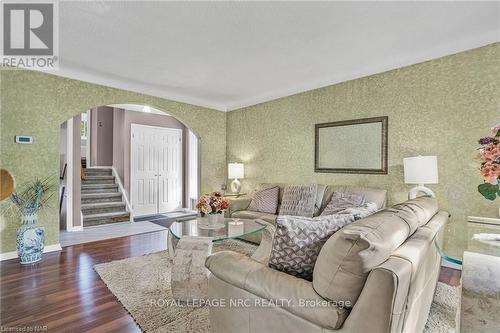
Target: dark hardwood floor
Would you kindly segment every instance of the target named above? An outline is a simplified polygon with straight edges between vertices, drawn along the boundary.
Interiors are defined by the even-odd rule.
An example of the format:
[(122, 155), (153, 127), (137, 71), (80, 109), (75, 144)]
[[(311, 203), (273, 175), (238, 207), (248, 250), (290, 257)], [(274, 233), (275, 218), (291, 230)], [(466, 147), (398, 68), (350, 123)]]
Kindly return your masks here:
[(441, 267), (439, 279), (439, 281), (447, 284), (453, 286), (459, 286), (460, 284), (461, 272), (462, 271), (454, 269), (446, 267)]
[[(61, 252), (45, 254), (42, 262), (24, 267), (15, 260), (0, 262), (1, 277), (0, 288), (0, 317), (2, 332), (8, 328), (39, 327), (46, 327), (46, 332), (141, 332), (132, 318), (108, 289), (93, 269), (94, 264), (132, 257), (167, 249), (167, 231), (155, 232), (65, 247)], [(458, 285), (460, 280), (460, 271), (443, 267), (439, 280), (452, 285)]]

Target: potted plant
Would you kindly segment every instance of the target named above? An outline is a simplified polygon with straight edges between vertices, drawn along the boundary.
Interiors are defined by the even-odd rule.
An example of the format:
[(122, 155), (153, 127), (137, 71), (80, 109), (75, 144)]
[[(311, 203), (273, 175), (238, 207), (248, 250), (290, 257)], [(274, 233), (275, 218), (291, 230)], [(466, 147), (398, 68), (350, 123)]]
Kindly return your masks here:
[(480, 157), (481, 161), (480, 172), (484, 182), (478, 186), (478, 190), (487, 200), (495, 200), (500, 194), (500, 188), (499, 184), (500, 178), (500, 124), (499, 124), (492, 128), (492, 136), (484, 137), (479, 140), (479, 144), (481, 145), (480, 152)]
[(21, 215), (22, 221), (21, 227), (17, 230), (16, 245), (17, 251), (21, 264), (30, 264), (40, 261), (43, 252), (45, 237), (45, 231), (43, 227), (37, 225), (38, 221), (38, 214), (47, 204), (54, 193), (56, 184), (51, 177), (42, 180), (36, 179), (22, 187), (21, 191), (17, 191), (11, 194), (10, 198), (14, 205), (12, 206), (17, 213)]
[(231, 202), (226, 198), (225, 198), (221, 192), (213, 192), (207, 195), (203, 195), (200, 197), (196, 206), (203, 218), (207, 214), (209, 219), (209, 224), (212, 225), (216, 223), (219, 216), (222, 216), (224, 210), (229, 208)]

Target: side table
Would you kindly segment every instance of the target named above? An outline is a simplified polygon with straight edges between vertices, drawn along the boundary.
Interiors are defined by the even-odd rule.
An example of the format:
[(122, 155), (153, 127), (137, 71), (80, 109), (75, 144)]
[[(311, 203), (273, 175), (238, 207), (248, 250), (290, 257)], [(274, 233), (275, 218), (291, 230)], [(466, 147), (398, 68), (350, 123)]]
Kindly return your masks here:
[(479, 240), (473, 236), (481, 233), (490, 234), (496, 234), (500, 235), (500, 225), (486, 223), (468, 222), (468, 241), (467, 248), (463, 255), (461, 297), (460, 314), (460, 332), (467, 333), (475, 333), (500, 332), (500, 241)]

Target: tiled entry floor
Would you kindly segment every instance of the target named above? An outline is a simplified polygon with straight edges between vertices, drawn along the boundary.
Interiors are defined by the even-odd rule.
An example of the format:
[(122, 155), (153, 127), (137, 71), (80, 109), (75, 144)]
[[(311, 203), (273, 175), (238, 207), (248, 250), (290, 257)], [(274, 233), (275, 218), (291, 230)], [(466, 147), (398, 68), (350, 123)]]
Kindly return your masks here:
[(70, 232), (64, 231), (60, 231), (60, 243), (62, 247), (96, 241), (109, 239), (158, 231), (167, 229), (166, 227), (147, 221), (141, 221), (132, 223), (128, 222), (118, 223), (98, 226), (88, 227), (81, 231)]
[(186, 209), (182, 209), (182, 210), (151, 216), (136, 218), (134, 223), (126, 222), (87, 227), (82, 231), (69, 232), (65, 231), (60, 231), (60, 243), (61, 247), (115, 238), (134, 235), (158, 231), (167, 229), (174, 220), (183, 220), (195, 218), (198, 212)]

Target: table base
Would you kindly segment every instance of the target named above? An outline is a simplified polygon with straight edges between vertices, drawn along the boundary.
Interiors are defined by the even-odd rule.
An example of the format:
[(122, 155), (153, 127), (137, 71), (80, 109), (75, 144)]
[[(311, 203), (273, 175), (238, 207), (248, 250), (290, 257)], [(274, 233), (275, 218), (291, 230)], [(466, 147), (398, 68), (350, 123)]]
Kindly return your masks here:
[[(208, 298), (208, 278), (209, 272), (205, 265), (206, 258), (212, 253), (213, 239), (210, 237), (195, 237), (187, 236), (177, 239), (169, 230), (168, 237), (168, 242), (169, 254), (173, 260), (173, 264), (171, 276), (171, 288), (174, 299), (181, 302), (187, 302), (195, 300), (204, 299)], [(260, 262), (267, 264), (271, 250), (273, 236), (276, 228), (271, 224), (267, 222), (259, 220), (259, 223), (265, 224), (266, 228), (261, 231), (262, 235), (261, 243), (252, 256), (252, 258)]]

